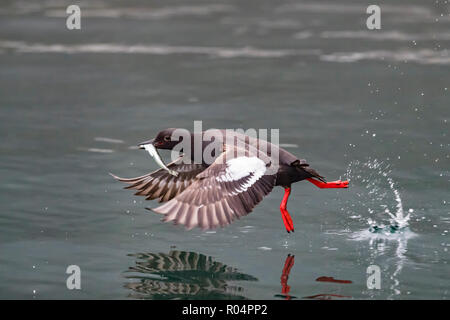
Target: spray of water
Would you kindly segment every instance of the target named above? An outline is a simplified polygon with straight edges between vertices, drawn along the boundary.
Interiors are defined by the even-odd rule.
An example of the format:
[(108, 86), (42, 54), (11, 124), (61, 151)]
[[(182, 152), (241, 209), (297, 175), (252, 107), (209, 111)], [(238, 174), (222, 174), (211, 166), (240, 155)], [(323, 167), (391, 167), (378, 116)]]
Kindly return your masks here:
[(412, 210), (405, 212), (400, 193), (394, 181), (390, 175), (392, 171), (389, 164), (375, 159), (369, 159), (368, 161), (362, 162), (357, 160), (350, 163), (347, 170), (347, 176), (356, 193), (356, 202), (353, 198), (345, 206), (345, 211), (351, 218), (363, 221), (369, 225), (369, 231), (372, 233), (383, 234), (387, 235), (404, 231), (408, 226)]
[[(361, 230), (352, 232), (351, 239), (358, 241), (368, 241), (370, 258), (365, 264), (384, 264), (383, 272), (386, 276), (381, 283), (389, 283), (390, 294), (388, 298), (392, 299), (397, 295), (401, 294), (400, 275), (404, 266), (407, 262), (407, 250), (408, 239), (416, 236), (409, 228), (409, 221), (414, 209), (406, 211), (397, 185), (392, 177), (389, 163), (370, 158), (367, 162), (355, 161), (351, 162), (347, 171), (348, 179), (356, 197), (352, 198), (344, 206), (343, 211), (353, 220), (351, 224), (353, 227), (356, 218), (363, 226)], [(395, 257), (395, 259), (386, 261), (383, 256)], [(393, 252), (388, 252), (390, 248), (395, 248), (395, 243), (397, 249)]]

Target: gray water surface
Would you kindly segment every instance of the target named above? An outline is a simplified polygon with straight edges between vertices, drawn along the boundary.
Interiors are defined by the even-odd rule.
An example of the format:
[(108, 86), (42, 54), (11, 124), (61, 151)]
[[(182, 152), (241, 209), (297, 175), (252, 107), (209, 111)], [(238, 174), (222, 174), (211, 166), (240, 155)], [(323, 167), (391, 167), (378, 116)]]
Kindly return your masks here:
[[(304, 299), (449, 299), (449, 198), (450, 44), (449, 4), (444, 1), (381, 1), (382, 30), (371, 31), (365, 28), (367, 1), (142, 1), (81, 1), (82, 30), (67, 31), (65, 9), (73, 1), (8, 1), (0, 3), (0, 136), (0, 299), (172, 299)], [(294, 185), (288, 207), (297, 231), (287, 235), (278, 208), (284, 191), (277, 187), (251, 214), (223, 229), (206, 232), (197, 229), (190, 231), (163, 222), (145, 207), (158, 205), (138, 197), (108, 176), (109, 172), (131, 178), (158, 168), (151, 157), (133, 146), (167, 127), (193, 128), (193, 120), (202, 120), (204, 128), (280, 128), (280, 143), (329, 179), (350, 179), (349, 190), (322, 190), (305, 181)], [(65, 269), (71, 264), (81, 267), (81, 290), (67, 290)], [(381, 267), (381, 290), (367, 289), (367, 271), (370, 264)], [(280, 279), (285, 262), (293, 264), (287, 281), (291, 291), (283, 293)]]

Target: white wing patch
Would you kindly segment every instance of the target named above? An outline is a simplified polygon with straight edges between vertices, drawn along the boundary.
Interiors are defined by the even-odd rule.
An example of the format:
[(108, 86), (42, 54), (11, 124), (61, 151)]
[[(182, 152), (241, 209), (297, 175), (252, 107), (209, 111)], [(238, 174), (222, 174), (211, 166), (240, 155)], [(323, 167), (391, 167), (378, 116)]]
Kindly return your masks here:
[(244, 192), (250, 187), (259, 179), (263, 176), (266, 171), (266, 167), (264, 161), (256, 157), (239, 157), (237, 158), (233, 158), (226, 162), (227, 166), (225, 173), (220, 176), (216, 177), (217, 182), (226, 182), (237, 181), (245, 177), (252, 175), (250, 179), (239, 187), (241, 188), (235, 191), (240, 192)]

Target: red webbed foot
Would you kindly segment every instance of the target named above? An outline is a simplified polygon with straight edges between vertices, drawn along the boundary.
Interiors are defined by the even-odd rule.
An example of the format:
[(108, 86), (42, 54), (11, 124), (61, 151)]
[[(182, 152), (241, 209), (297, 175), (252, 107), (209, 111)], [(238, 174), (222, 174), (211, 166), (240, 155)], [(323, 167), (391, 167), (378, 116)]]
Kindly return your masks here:
[(292, 219), (289, 214), (287, 210), (285, 209), (280, 208), (282, 217), (287, 233), (294, 232), (294, 228)]
[(348, 188), (349, 183), (346, 179), (346, 181), (336, 180), (338, 181), (325, 182), (319, 181), (312, 178), (308, 178), (307, 180), (315, 185), (320, 188)]

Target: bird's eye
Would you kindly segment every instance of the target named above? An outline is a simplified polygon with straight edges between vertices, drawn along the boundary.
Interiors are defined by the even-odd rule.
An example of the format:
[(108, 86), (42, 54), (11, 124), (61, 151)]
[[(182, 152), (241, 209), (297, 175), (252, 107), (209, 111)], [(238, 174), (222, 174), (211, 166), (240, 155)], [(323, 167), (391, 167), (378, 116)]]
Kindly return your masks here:
[(171, 140), (170, 136), (165, 136), (164, 139), (166, 142), (172, 141)]

